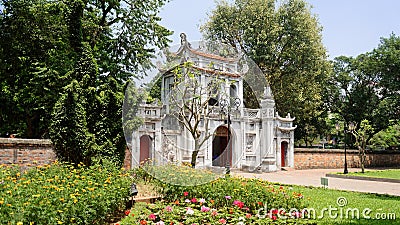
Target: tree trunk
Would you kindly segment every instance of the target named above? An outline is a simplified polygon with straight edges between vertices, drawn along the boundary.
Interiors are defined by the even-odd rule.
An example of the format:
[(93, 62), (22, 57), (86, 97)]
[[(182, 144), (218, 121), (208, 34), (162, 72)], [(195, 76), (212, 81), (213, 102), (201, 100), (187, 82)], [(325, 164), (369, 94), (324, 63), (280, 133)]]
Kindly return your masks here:
[(365, 150), (361, 149), (360, 157), (361, 163), (361, 172), (364, 173), (365, 171), (365, 156), (364, 151)]
[(194, 168), (195, 168), (197, 157), (199, 150), (199, 140), (197, 139), (194, 140), (195, 145), (194, 150), (192, 154), (191, 161), (191, 167)]
[(363, 140), (361, 144), (360, 152), (361, 168), (361, 172), (364, 173), (365, 171), (365, 157), (366, 159), (365, 152), (365, 141)]

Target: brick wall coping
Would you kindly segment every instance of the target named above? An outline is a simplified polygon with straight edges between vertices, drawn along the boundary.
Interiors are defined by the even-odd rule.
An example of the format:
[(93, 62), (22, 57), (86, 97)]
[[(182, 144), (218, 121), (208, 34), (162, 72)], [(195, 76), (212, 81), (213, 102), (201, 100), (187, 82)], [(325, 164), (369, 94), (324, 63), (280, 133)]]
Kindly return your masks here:
[(30, 139), (12, 138), (0, 138), (0, 144), (6, 144), (31, 145), (52, 145), (52, 143), (50, 139)]
[[(294, 151), (296, 153), (343, 153), (344, 155), (344, 149), (327, 149), (309, 148), (295, 148)], [(358, 153), (358, 150), (351, 149), (347, 149), (346, 152), (351, 154)]]
[[(344, 149), (328, 149), (310, 148), (295, 148), (294, 151), (296, 153), (343, 153), (344, 155)], [(374, 151), (368, 150), (367, 149), (366, 154), (400, 154), (400, 151), (385, 150), (383, 151)], [(347, 149), (346, 152), (352, 154), (358, 154), (359, 152), (358, 150), (352, 149)]]

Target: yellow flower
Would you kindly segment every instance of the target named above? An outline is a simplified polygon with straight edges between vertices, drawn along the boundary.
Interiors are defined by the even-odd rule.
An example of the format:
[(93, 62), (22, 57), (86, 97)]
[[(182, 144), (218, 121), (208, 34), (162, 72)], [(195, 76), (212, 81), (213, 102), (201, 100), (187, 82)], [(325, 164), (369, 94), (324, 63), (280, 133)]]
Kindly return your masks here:
[(63, 222), (61, 221), (57, 221), (57, 224), (63, 224)]
[(75, 197), (74, 202), (75, 203), (79, 202), (78, 201)]
[(17, 225), (23, 225), (23, 222), (17, 222)]

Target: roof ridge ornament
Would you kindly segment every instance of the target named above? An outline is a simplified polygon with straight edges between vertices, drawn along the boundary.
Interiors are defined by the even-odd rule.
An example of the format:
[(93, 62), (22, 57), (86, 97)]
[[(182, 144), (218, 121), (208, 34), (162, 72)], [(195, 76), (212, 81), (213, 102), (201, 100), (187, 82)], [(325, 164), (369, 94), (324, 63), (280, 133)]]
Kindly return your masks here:
[(185, 33), (181, 33), (180, 35), (181, 41), (181, 46), (185, 46), (186, 45), (190, 48), (191, 48), (191, 44), (187, 41), (187, 37)]

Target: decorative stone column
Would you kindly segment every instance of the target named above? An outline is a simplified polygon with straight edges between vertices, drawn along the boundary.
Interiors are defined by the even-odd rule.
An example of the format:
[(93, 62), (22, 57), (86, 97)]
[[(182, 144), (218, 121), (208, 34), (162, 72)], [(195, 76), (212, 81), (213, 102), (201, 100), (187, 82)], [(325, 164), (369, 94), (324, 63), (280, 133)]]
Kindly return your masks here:
[(260, 156), (260, 163), (262, 171), (266, 172), (275, 171), (276, 169), (275, 163), (276, 164), (274, 140), (274, 117), (275, 111), (274, 113), (275, 102), (271, 90), (268, 85), (264, 90), (264, 95), (261, 101), (261, 118), (262, 128), (260, 134), (261, 141)]

